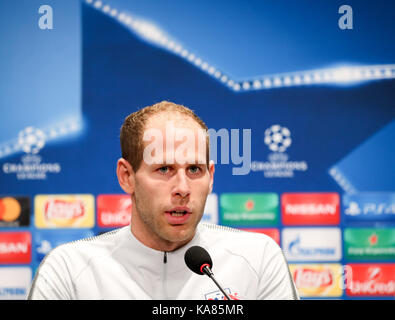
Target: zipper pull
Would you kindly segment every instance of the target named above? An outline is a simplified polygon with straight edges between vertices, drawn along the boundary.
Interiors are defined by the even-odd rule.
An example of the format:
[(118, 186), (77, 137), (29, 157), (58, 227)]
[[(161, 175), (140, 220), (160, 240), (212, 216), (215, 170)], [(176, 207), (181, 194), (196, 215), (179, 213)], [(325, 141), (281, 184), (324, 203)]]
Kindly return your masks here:
[(167, 262), (167, 253), (165, 250), (164, 255), (163, 263), (166, 264)]

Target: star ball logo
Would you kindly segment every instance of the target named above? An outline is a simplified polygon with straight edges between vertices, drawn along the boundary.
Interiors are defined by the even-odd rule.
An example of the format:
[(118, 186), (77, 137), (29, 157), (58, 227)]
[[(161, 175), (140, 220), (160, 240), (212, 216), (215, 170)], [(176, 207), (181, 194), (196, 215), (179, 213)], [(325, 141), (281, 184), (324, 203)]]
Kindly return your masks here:
[(29, 126), (19, 132), (17, 142), (16, 148), (23, 151), (26, 154), (22, 156), (21, 161), (16, 163), (8, 162), (3, 164), (3, 173), (8, 174), (15, 174), (18, 180), (43, 180), (47, 179), (47, 173), (58, 173), (61, 171), (61, 167), (59, 163), (44, 163), (39, 153), (45, 146), (47, 139), (46, 134), (41, 130), (31, 126)]
[(251, 166), (251, 170), (255, 172), (259, 171), (263, 171), (265, 178), (293, 178), (296, 171), (300, 171), (302, 172), (307, 171), (308, 165), (306, 161), (289, 161), (289, 155), (285, 152), (291, 147), (293, 140), (291, 132), (287, 127), (277, 124), (272, 125), (264, 131), (264, 136), (263, 141), (270, 152), (268, 156), (268, 161), (252, 161)]
[(30, 126), (21, 131), (18, 136), (18, 142), (22, 149), (25, 153), (37, 154), (45, 145), (46, 137), (43, 131), (39, 129)]
[(290, 130), (289, 129), (285, 127), (281, 127), (280, 125), (274, 125), (269, 128), (265, 130), (265, 136), (264, 141), (271, 151), (276, 152), (285, 152), (287, 148), (291, 145), (292, 142)]

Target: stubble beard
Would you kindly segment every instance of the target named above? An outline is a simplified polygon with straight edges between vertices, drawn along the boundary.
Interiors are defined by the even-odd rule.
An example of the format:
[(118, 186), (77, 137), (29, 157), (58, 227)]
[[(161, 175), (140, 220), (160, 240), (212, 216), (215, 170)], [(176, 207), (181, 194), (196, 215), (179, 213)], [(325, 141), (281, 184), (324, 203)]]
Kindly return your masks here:
[[(160, 245), (171, 246), (177, 243), (181, 246), (189, 242), (194, 237), (197, 225), (200, 221), (203, 214), (205, 200), (201, 208), (196, 208), (198, 211), (193, 211), (192, 215), (199, 215), (198, 219), (185, 225), (175, 226), (168, 224), (164, 216), (166, 209), (155, 209), (151, 207), (150, 200), (139, 197), (134, 197), (133, 201), (135, 201), (137, 211), (136, 213), (150, 235), (151, 239), (155, 241)], [(192, 216), (191, 219), (196, 219), (196, 216)]]

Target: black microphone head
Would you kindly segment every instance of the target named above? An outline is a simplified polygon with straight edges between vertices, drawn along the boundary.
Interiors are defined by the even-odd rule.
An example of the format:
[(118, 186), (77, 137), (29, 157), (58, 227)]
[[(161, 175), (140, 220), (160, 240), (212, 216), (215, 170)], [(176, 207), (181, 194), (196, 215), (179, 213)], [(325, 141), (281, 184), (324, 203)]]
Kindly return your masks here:
[(204, 275), (203, 268), (206, 264), (211, 270), (212, 266), (212, 260), (208, 252), (203, 248), (199, 246), (191, 246), (186, 252), (184, 258), (186, 265), (194, 272), (200, 275)]

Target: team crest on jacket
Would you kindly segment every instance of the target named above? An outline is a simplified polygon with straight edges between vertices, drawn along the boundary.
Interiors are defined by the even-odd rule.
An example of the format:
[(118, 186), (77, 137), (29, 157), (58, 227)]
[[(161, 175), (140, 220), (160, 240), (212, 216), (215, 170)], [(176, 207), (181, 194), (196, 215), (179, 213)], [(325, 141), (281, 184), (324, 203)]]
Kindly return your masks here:
[[(223, 293), (219, 290), (211, 292), (204, 294), (205, 300), (227, 300)], [(238, 293), (233, 291), (229, 288), (224, 288), (224, 290), (229, 296), (232, 300), (240, 300), (239, 294)]]

